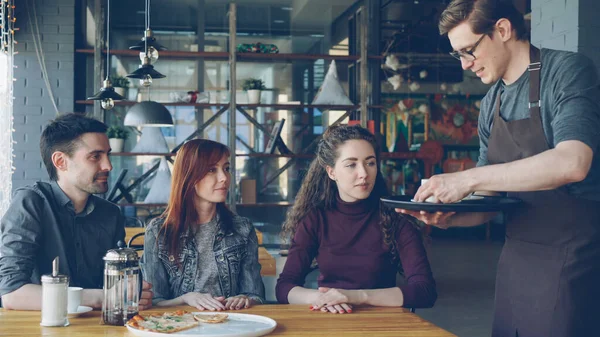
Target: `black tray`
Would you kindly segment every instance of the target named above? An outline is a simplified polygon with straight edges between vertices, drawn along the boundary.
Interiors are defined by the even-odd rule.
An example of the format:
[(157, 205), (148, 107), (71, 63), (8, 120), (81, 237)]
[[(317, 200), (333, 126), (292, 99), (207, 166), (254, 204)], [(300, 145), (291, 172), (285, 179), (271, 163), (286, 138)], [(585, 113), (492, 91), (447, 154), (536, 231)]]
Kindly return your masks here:
[(382, 197), (381, 200), (384, 204), (390, 207), (404, 209), (414, 211), (439, 212), (489, 212), (504, 211), (512, 209), (522, 204), (522, 200), (511, 197), (489, 196), (477, 196), (479, 199), (464, 200), (454, 203), (450, 203), (446, 204), (442, 203), (416, 202), (411, 201), (412, 196), (401, 195), (399, 196), (394, 196)]

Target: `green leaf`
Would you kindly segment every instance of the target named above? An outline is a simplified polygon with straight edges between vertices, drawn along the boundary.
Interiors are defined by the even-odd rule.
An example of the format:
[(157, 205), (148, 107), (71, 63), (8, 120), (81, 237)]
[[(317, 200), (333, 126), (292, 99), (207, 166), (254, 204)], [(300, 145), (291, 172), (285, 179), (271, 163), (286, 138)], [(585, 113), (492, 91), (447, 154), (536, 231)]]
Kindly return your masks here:
[(108, 139), (112, 138), (127, 139), (128, 135), (128, 132), (126, 128), (121, 126), (113, 125), (108, 128), (106, 132)]
[(129, 86), (130, 82), (128, 78), (120, 76), (111, 76), (110, 79), (111, 82), (113, 87), (121, 87), (126, 88)]
[(247, 91), (248, 90), (264, 90), (266, 89), (264, 83), (261, 79), (252, 78), (248, 78), (243, 81), (242, 86), (243, 90)]

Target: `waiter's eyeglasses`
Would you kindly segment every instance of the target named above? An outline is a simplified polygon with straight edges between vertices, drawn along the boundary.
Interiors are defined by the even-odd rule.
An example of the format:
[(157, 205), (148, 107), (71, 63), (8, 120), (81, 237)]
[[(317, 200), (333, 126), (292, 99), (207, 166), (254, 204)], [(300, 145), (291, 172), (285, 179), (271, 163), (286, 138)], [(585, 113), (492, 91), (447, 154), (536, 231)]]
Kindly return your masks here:
[(483, 39), (487, 34), (483, 34), (479, 39), (473, 46), (473, 47), (468, 50), (463, 50), (450, 52), (450, 55), (459, 60), (463, 59), (468, 62), (475, 61), (476, 57), (474, 53), (477, 47), (481, 42)]

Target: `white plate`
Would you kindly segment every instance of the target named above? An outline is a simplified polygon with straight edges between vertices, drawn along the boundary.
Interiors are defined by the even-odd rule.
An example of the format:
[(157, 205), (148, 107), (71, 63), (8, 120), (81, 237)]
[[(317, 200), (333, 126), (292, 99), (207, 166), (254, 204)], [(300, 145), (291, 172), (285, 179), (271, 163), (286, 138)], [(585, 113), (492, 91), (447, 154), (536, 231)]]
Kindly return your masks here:
[[(234, 313), (227, 313), (229, 316), (225, 322), (217, 324), (204, 323), (200, 322), (200, 325), (192, 329), (182, 331), (170, 334), (145, 331), (140, 330), (127, 326), (127, 329), (136, 336), (145, 337), (163, 337), (174, 336), (203, 337), (249, 337), (262, 336), (268, 334), (274, 330), (277, 325), (276, 321), (270, 318), (258, 315)], [(192, 314), (205, 315), (212, 315), (215, 313), (195, 312)]]
[(484, 198), (484, 197), (479, 195), (475, 195), (471, 194), (472, 195), (469, 195), (461, 200), (461, 201), (464, 200), (480, 200)]
[(85, 313), (89, 312), (93, 310), (93, 308), (88, 306), (79, 306), (77, 311), (75, 312), (68, 312), (68, 317), (75, 317)]

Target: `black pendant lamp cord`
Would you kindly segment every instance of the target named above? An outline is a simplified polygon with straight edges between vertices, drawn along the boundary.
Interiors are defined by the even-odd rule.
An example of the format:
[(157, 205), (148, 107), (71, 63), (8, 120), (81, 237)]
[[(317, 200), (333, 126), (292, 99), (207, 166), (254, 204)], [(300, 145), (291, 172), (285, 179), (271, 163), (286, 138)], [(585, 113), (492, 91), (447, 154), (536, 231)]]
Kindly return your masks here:
[[(146, 29), (144, 33), (145, 37), (144, 42), (145, 40), (145, 57), (149, 58), (148, 51), (148, 38), (147, 34), (149, 29), (150, 29), (150, 0), (146, 0), (146, 14), (147, 18), (146, 25)], [(147, 100), (150, 100), (150, 88), (151, 87), (147, 86)]]
[(110, 0), (107, 0), (107, 26), (106, 31), (107, 41), (107, 49), (106, 56), (107, 54), (106, 69), (106, 80), (110, 79), (109, 78), (110, 68), (110, 33), (109, 29), (110, 21)]
[(148, 38), (147, 33), (149, 29), (150, 25), (150, 0), (146, 0), (146, 29), (144, 33), (145, 37), (144, 39), (145, 43), (145, 57), (149, 57), (148, 54), (148, 41), (147, 43)]
[(148, 29), (149, 25), (149, 0), (146, 0), (145, 3), (145, 28)]

